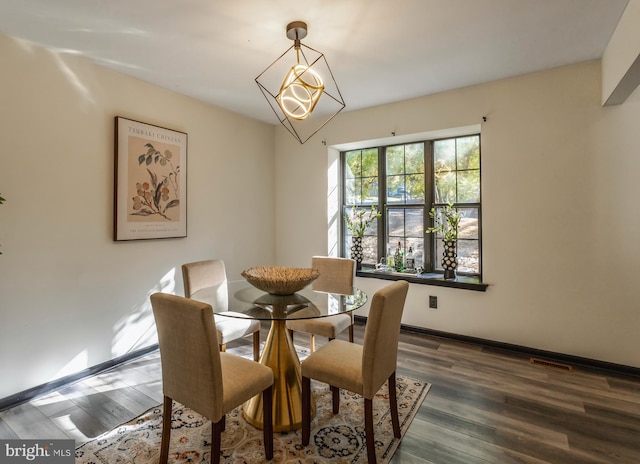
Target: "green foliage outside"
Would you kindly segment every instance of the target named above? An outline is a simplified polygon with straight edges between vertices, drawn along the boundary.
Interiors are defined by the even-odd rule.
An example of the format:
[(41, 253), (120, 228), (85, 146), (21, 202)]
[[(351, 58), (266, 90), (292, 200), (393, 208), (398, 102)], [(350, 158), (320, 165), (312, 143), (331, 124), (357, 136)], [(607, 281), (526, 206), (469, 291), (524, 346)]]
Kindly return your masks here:
[(387, 178), (387, 195), (390, 202), (407, 203), (422, 203), (424, 199), (425, 178), (424, 177), (425, 170), (424, 161), (424, 143), (411, 144), (394, 146), (387, 149), (387, 164), (386, 168)]
[(375, 203), (378, 199), (378, 150), (374, 148), (362, 150), (355, 150), (347, 153), (346, 158), (346, 203), (355, 205)]
[(434, 142), (435, 204), (453, 203), (478, 203), (480, 199), (480, 140), (478, 136), (471, 136), (444, 140)]

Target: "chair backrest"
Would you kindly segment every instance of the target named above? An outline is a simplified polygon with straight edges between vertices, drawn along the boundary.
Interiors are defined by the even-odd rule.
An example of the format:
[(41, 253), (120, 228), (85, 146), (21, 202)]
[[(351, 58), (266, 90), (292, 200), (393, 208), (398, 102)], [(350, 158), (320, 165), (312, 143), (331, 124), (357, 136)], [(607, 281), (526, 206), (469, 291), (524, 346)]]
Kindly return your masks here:
[(314, 290), (345, 294), (351, 294), (352, 290), (355, 273), (355, 261), (347, 258), (313, 256), (311, 267), (319, 271), (320, 273), (319, 277), (313, 282), (312, 287)]
[(382, 385), (396, 369), (397, 363), (397, 354), (401, 320), (409, 284), (405, 281), (397, 281), (377, 291), (373, 296), (365, 328), (362, 365), (363, 379), (363, 397), (371, 399)]
[(173, 295), (162, 293), (155, 293), (150, 297), (157, 328), (162, 370), (163, 394), (194, 410), (215, 422), (222, 418), (223, 404), (223, 391), (221, 362), (212, 307), (208, 304)]
[(216, 295), (208, 295), (207, 301), (215, 301), (216, 310), (226, 310), (228, 306), (227, 279), (224, 261), (220, 259), (215, 259), (183, 264), (182, 268), (184, 291), (185, 297), (190, 298), (199, 291), (211, 289)]

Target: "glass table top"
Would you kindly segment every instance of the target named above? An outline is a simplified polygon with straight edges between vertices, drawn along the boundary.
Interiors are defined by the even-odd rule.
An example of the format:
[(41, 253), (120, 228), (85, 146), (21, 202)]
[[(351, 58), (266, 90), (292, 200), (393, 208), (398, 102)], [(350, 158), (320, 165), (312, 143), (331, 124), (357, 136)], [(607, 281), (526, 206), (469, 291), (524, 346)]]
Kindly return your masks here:
[(254, 287), (245, 280), (227, 282), (217, 287), (210, 287), (194, 293), (190, 298), (211, 304), (215, 313), (222, 313), (226, 316), (262, 320), (290, 320), (318, 318), (343, 313), (348, 313), (362, 307), (367, 301), (367, 294), (356, 287), (342, 288), (324, 288), (320, 290), (311, 285), (300, 291), (291, 295), (272, 295)]

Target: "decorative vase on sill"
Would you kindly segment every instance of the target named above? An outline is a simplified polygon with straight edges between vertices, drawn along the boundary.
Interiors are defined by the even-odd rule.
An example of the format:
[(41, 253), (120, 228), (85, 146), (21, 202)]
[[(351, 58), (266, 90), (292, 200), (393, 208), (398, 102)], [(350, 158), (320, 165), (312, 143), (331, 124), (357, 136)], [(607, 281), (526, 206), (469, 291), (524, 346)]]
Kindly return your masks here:
[(364, 254), (362, 242), (366, 231), (375, 220), (381, 217), (381, 213), (376, 210), (375, 205), (371, 205), (370, 209), (352, 207), (351, 213), (344, 215), (345, 224), (351, 235), (352, 239), (351, 251), (350, 255), (356, 262), (356, 269), (361, 271)]
[(457, 258), (457, 241), (453, 240), (451, 241), (443, 241), (444, 248), (442, 261), (441, 261), (444, 271), (444, 279), (447, 280), (456, 278)]
[(352, 244), (350, 249), (351, 251), (351, 259), (354, 259), (356, 262), (356, 269), (361, 271), (362, 266), (363, 254), (362, 237), (356, 236), (352, 236)]
[(444, 280), (456, 279), (457, 257), (457, 244), (458, 230), (461, 218), (463, 217), (463, 213), (457, 210), (451, 202), (443, 206), (434, 207), (430, 210), (429, 215), (433, 220), (433, 225), (426, 230), (426, 233), (434, 233), (441, 237), (444, 244), (443, 257), (441, 262), (444, 270)]

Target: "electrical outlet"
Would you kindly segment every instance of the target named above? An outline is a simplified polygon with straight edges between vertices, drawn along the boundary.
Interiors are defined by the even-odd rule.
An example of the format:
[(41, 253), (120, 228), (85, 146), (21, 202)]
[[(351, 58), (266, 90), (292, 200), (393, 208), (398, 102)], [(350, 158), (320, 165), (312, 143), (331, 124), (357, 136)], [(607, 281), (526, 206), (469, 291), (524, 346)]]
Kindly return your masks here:
[(429, 308), (436, 309), (438, 308), (437, 296), (429, 296)]

